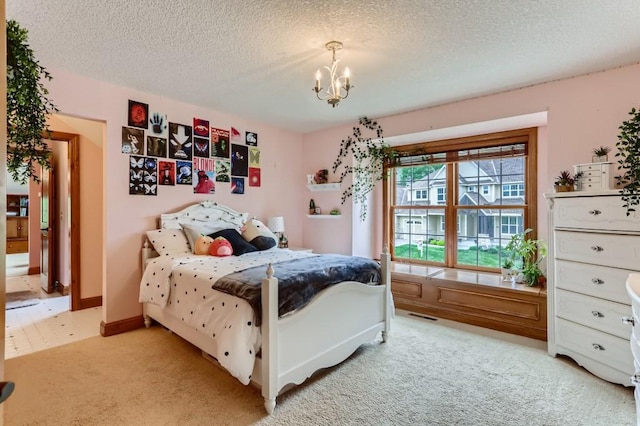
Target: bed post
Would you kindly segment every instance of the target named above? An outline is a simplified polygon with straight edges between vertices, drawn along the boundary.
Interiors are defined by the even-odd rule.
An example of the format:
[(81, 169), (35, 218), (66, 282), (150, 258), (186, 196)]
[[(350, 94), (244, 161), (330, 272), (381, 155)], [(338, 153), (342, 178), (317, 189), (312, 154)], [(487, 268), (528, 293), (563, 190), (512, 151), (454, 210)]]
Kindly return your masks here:
[(382, 331), (382, 341), (386, 343), (391, 326), (391, 317), (393, 309), (393, 304), (391, 290), (391, 273), (390, 254), (386, 245), (381, 256), (381, 271), (383, 283), (385, 284), (385, 296), (384, 311), (385, 323), (384, 328)]
[(151, 248), (148, 240), (146, 239), (145, 239), (141, 253), (141, 254), (142, 269), (143, 273), (146, 267), (147, 261), (150, 258), (152, 249)]
[(276, 398), (278, 391), (278, 346), (277, 342), (278, 338), (278, 280), (274, 276), (274, 270), (270, 262), (267, 269), (267, 276), (262, 281), (261, 295), (262, 297), (262, 355), (261, 359), (262, 365), (262, 394), (265, 400), (264, 405), (268, 414), (272, 413), (276, 404)]

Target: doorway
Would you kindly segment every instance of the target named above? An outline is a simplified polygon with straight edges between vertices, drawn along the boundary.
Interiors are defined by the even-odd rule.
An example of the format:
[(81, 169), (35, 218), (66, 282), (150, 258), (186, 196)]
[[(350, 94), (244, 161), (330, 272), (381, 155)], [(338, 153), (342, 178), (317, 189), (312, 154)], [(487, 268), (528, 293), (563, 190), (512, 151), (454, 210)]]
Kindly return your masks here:
[[(103, 152), (106, 124), (101, 121), (54, 114), (49, 118), (49, 128), (57, 130), (45, 136), (53, 144), (66, 147), (69, 152), (62, 155), (71, 158), (61, 174), (67, 178), (69, 194), (61, 204), (67, 206), (70, 213), (65, 221), (68, 225), (66, 234), (69, 244), (67, 263), (71, 278), (63, 282), (69, 294), (63, 297), (57, 290), (49, 294), (40, 288), (41, 222), (40, 185), (30, 183), (30, 225), (29, 252), (29, 266), (31, 275), (23, 276), (35, 278), (34, 286), (41, 297), (39, 305), (6, 311), (6, 325), (5, 356), (9, 358), (99, 335), (102, 312), (102, 301), (103, 251), (102, 247), (103, 187)], [(80, 255), (81, 250), (88, 243), (93, 249)], [(80, 184), (81, 180), (88, 190), (80, 196)], [(80, 226), (81, 215), (85, 223)]]

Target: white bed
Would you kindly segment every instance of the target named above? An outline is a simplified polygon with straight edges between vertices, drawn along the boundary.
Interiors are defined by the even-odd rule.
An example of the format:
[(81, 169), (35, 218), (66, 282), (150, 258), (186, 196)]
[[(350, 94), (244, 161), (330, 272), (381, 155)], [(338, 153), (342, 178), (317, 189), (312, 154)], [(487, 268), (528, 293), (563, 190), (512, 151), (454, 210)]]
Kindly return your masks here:
[[(309, 255), (277, 249), (272, 249), (260, 254), (249, 253), (227, 261), (232, 263), (240, 259), (247, 261), (270, 260), (262, 285), (262, 324), (257, 333), (250, 328), (251, 337), (258, 339), (249, 348), (253, 355), (261, 349), (261, 356), (252, 358), (253, 367), (248, 375), (226, 366), (224, 358), (225, 349), (220, 347), (219, 333), (231, 330), (232, 320), (215, 325), (205, 324), (201, 318), (190, 321), (177, 317), (169, 301), (165, 307), (154, 303), (143, 303), (144, 324), (149, 327), (153, 319), (213, 357), (243, 382), (250, 381), (261, 387), (267, 413), (272, 413), (276, 404), (276, 397), (286, 385), (302, 383), (318, 370), (336, 365), (351, 355), (361, 344), (374, 340), (380, 331), (383, 343), (387, 340), (393, 308), (390, 290), (390, 257), (386, 251), (381, 256), (381, 285), (369, 285), (351, 281), (334, 285), (322, 291), (306, 307), (278, 318), (278, 271), (270, 267), (272, 261)], [(245, 221), (248, 215), (212, 202), (202, 202), (175, 213), (161, 215), (160, 224), (162, 229), (181, 229), (182, 224), (214, 224), (223, 220), (234, 226)], [(247, 321), (245, 304), (253, 313), (250, 305), (243, 299), (214, 290), (208, 290), (206, 295), (199, 293), (197, 297), (217, 306), (234, 303), (238, 310), (234, 311), (236, 328)], [(185, 271), (192, 266), (188, 262), (207, 264), (212, 256), (191, 256), (185, 261), (175, 261), (177, 271)], [(151, 262), (161, 262), (146, 240), (142, 252), (143, 269)], [(195, 296), (184, 291), (183, 303), (195, 303)], [(176, 284), (171, 277), (172, 290)], [(197, 279), (214, 279), (208, 276)]]

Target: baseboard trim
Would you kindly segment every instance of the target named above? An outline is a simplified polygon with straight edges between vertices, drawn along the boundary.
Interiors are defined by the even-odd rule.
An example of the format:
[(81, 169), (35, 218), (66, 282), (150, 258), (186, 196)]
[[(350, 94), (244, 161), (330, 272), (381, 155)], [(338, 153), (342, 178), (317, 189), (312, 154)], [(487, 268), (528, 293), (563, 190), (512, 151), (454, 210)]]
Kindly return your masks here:
[(92, 297), (88, 298), (80, 299), (79, 304), (79, 308), (80, 310), (89, 308), (102, 306), (102, 296), (95, 296), (97, 297)]
[(143, 316), (141, 315), (136, 317), (126, 319), (108, 323), (105, 323), (103, 320), (100, 324), (100, 331), (101, 335), (105, 337), (114, 335), (134, 330), (140, 328), (144, 327), (144, 323)]
[(40, 274), (40, 266), (34, 266), (28, 268), (28, 275), (36, 275)]
[[(70, 284), (59, 283), (58, 281), (57, 290), (61, 295), (66, 296), (70, 294)], [(83, 298), (82, 300), (81, 298), (81, 304), (82, 302)]]

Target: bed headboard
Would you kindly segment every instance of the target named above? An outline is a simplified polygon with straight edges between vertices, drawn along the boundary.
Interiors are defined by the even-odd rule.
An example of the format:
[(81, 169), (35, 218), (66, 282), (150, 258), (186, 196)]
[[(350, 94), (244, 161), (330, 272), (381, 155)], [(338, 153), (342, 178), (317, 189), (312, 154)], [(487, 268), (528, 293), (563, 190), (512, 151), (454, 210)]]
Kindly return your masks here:
[(241, 228), (248, 217), (248, 213), (242, 213), (211, 201), (205, 201), (192, 205), (176, 213), (171, 213), (161, 214), (160, 219), (160, 227), (167, 229), (181, 229), (181, 224), (187, 224), (207, 226), (223, 224), (228, 225), (229, 228)]
[[(197, 204), (192, 205), (178, 212), (162, 214), (160, 216), (160, 228), (169, 229), (182, 229), (181, 224), (213, 227), (234, 228), (239, 230), (247, 220), (249, 213), (242, 213), (230, 208), (211, 201), (204, 201)], [(142, 269), (144, 269), (148, 260), (158, 256), (158, 254), (145, 237), (141, 255), (142, 259)]]

